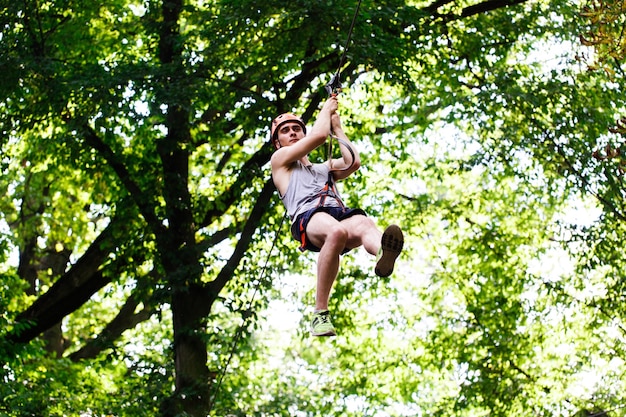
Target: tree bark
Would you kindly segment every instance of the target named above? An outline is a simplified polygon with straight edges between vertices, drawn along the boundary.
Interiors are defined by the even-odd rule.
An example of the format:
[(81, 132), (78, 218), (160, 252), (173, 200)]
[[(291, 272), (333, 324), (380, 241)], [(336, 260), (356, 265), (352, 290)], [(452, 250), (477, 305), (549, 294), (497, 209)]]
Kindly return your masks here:
[(156, 144), (163, 168), (164, 195), (168, 228), (157, 235), (157, 243), (162, 264), (171, 289), (171, 304), (173, 321), (175, 368), (175, 393), (164, 403), (161, 411), (164, 416), (174, 416), (180, 413), (193, 417), (207, 416), (209, 396), (209, 375), (205, 337), (204, 319), (206, 309), (203, 305), (212, 304), (201, 284), (202, 267), (200, 261), (200, 252), (196, 242), (191, 197), (188, 189), (189, 167), (188, 145), (191, 137), (189, 121), (189, 98), (176, 97), (176, 84), (186, 77), (182, 60), (182, 49), (179, 25), (180, 14), (183, 6), (182, 0), (163, 0), (159, 45), (159, 58), (162, 66), (169, 75), (161, 81), (164, 103), (168, 105), (165, 120), (167, 135)]

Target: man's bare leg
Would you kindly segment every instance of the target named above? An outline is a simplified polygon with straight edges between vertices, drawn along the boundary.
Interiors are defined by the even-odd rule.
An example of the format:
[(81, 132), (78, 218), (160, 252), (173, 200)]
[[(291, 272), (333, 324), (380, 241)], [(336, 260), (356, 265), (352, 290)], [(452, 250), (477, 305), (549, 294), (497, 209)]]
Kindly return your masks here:
[(375, 224), (368, 216), (356, 215), (340, 222), (349, 232), (347, 247), (352, 248), (363, 245), (367, 252), (377, 256), (377, 262), (375, 268), (375, 273), (381, 277), (388, 277), (393, 272), (396, 260), (402, 250), (404, 242), (403, 234), (399, 226), (395, 225), (388, 226), (382, 234)]
[[(318, 257), (317, 266), (316, 304), (314, 308), (318, 311), (328, 309), (328, 303), (331, 290), (338, 273), (340, 264), (340, 256), (346, 245), (348, 234), (344, 227), (337, 222), (324, 222), (329, 228), (325, 234), (324, 242), (321, 246), (321, 250)], [(312, 238), (314, 245), (316, 243)]]
[(337, 334), (331, 322), (328, 307), (331, 290), (338, 273), (340, 262), (340, 256), (346, 246), (348, 232), (338, 221), (326, 213), (315, 213), (307, 225), (307, 237), (311, 243), (320, 248), (317, 265), (317, 277), (315, 311), (311, 324), (311, 334), (315, 336), (333, 336)]
[(356, 215), (346, 219), (341, 222), (345, 229), (349, 231), (348, 240), (346, 246), (349, 248), (355, 248), (362, 245), (367, 252), (372, 255), (377, 255), (381, 246), (382, 233), (371, 218), (363, 215)]

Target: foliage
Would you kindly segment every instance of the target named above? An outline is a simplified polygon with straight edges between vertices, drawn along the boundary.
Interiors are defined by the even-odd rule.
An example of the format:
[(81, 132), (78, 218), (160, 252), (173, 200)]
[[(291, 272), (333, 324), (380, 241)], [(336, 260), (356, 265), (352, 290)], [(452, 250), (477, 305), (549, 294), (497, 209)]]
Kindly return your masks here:
[(593, 47), (594, 57), (581, 57), (589, 59), (590, 69), (594, 70), (602, 67), (608, 74), (614, 74), (614, 67), (620, 68), (624, 58), (626, 42), (624, 35), (625, 14), (621, 2), (617, 1), (607, 1), (602, 0), (588, 2), (583, 9), (581, 13), (588, 27), (586, 31), (580, 35), (581, 42), (585, 45)]
[[(0, 415), (236, 416), (597, 415), (624, 415), (624, 271), (623, 94), (620, 12), (609, 2), (592, 3), (580, 14), (579, 4), (561, 1), (449, 2), (363, 1), (341, 75), (345, 87), (340, 97), (342, 121), (361, 153), (362, 169), (340, 185), (348, 205), (363, 207), (381, 226), (398, 221), (407, 236), (407, 248), (392, 279), (379, 281), (371, 273), (372, 258), (357, 250), (346, 256), (331, 301), (338, 338), (312, 341), (306, 332), (313, 282), (314, 255), (298, 253), (269, 174), (268, 122), (276, 113), (295, 111), (311, 122), (325, 95), (322, 87), (336, 70), (357, 2), (155, 1), (114, 0), (105, 4), (66, 0), (58, 2), (14, 2), (0, 7), (0, 99), (1, 153), (0, 304)], [(582, 34), (583, 44), (595, 46), (606, 72), (591, 72), (576, 59), (590, 51), (578, 43)], [(322, 149), (311, 158), (325, 159)]]

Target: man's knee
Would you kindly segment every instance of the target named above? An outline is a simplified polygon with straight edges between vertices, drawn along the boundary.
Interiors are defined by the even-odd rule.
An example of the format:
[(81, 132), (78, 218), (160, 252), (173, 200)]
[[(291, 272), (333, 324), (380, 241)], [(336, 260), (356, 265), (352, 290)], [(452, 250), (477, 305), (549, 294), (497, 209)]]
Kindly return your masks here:
[(331, 243), (343, 247), (347, 241), (349, 236), (349, 230), (340, 223), (338, 223), (332, 227), (328, 234), (326, 238), (326, 243)]

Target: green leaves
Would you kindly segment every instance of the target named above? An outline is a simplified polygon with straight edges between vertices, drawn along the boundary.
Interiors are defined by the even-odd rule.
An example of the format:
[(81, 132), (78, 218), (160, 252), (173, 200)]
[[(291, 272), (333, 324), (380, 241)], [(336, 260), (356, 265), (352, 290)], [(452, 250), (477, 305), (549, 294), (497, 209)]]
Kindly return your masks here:
[[(587, 51), (578, 47), (578, 5), (565, 2), (452, 3), (362, 2), (343, 72), (340, 111), (346, 131), (360, 150), (363, 167), (339, 186), (349, 206), (364, 208), (380, 226), (400, 223), (408, 240), (395, 275), (385, 282), (372, 275), (373, 258), (357, 250), (346, 256), (331, 301), (338, 338), (324, 342), (310, 340), (305, 330), (314, 282), (315, 256), (299, 253), (281, 219), (285, 212), (269, 181), (268, 121), (279, 112), (294, 111), (312, 123), (324, 95), (322, 87), (336, 70), (356, 3), (248, 1), (141, 3), (118, 0), (104, 4), (75, 1), (9, 4), (1, 10), (0, 65), (1, 192), (3, 275), (0, 291), (2, 412), (8, 415), (38, 414), (167, 415), (170, 409), (193, 415), (476, 415), (573, 414), (582, 409), (613, 409), (623, 402), (621, 330), (623, 326), (623, 183), (617, 155), (598, 158), (602, 150), (622, 149), (622, 132), (616, 123), (624, 106), (622, 72), (590, 73), (574, 59)], [(54, 299), (46, 311), (67, 311), (61, 321), (26, 345), (11, 345), (8, 332), (37, 328), (44, 319), (35, 307)], [(286, 333), (266, 329), (265, 319), (277, 299), (291, 306)], [(583, 14), (605, 35), (617, 20), (602, 20), (610, 7), (598, 4)], [(82, 290), (65, 303), (57, 291), (74, 286)], [(578, 202), (595, 209), (582, 216)], [(59, 359), (45, 351), (59, 345)], [(235, 362), (227, 369), (225, 363), (232, 349)], [(233, 337), (241, 329), (244, 339), (233, 345)], [(226, 375), (220, 391), (211, 383)]]

